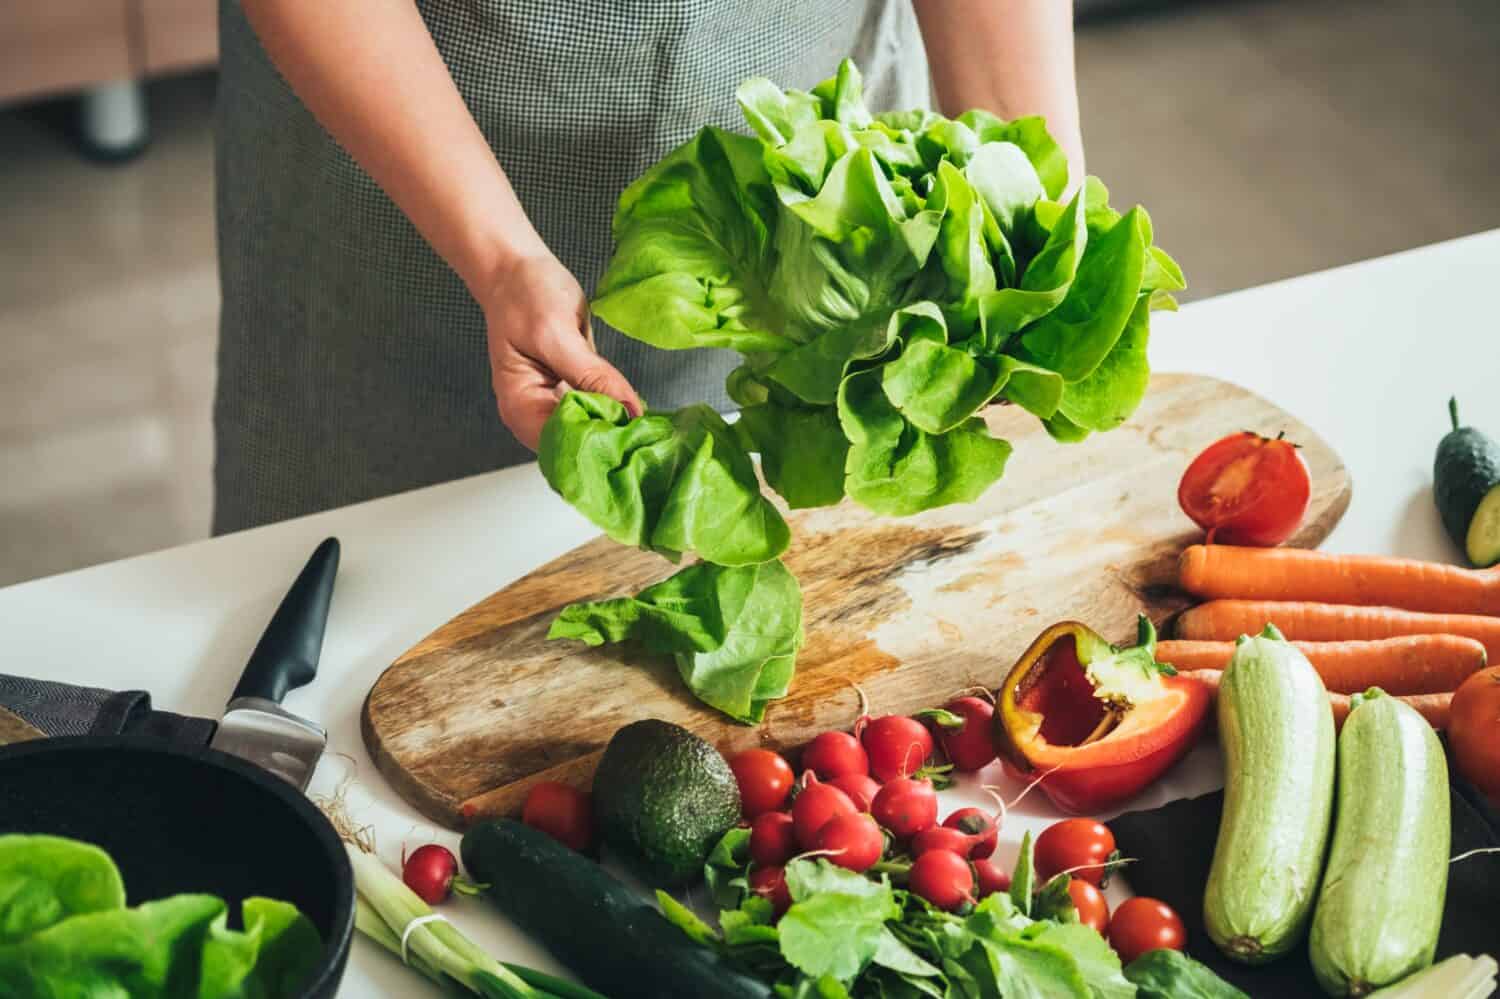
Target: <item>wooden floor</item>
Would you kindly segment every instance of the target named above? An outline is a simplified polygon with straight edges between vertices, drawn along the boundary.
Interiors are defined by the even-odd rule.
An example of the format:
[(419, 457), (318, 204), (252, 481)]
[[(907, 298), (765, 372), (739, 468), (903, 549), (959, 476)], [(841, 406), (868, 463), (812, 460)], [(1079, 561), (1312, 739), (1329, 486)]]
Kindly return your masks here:
[[(1181, 260), (1192, 286), (1186, 298), (1206, 296), (1500, 225), (1500, 5), (1491, 0), (1220, 0), (1092, 21), (1079, 30), (1078, 57), (1090, 171), (1109, 181), (1116, 203), (1138, 201), (1151, 208), (1158, 241)], [(211, 507), (211, 403), (218, 304), (212, 218), (211, 75), (169, 80), (152, 87), (153, 144), (144, 159), (112, 168), (79, 161), (53, 126), (56, 108), (0, 110), (0, 585), (204, 537)], [(1253, 344), (1224, 343), (1224, 351), (1253, 350)]]

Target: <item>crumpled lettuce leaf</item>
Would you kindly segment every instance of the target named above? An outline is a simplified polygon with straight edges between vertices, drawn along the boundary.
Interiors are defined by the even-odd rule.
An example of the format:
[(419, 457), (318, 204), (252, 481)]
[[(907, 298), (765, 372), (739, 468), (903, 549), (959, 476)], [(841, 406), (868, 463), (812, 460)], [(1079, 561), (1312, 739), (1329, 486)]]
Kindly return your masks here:
[(75, 914), (0, 947), (0, 982), (15, 995), (80, 995), (160, 997), (187, 995), (202, 999), (267, 999), (296, 993), (322, 957), (322, 942), (311, 922), (288, 903), (249, 897), (243, 903), (244, 930), (229, 930), (225, 901), (212, 896), (183, 894), (127, 908), (120, 906)]
[(782, 516), (762, 493), (751, 461), (724, 420), (707, 405), (695, 405), (670, 413), (649, 413), (633, 420), (622, 404), (604, 395), (574, 391), (566, 394), (544, 427), (539, 455), (542, 473), (554, 490), (615, 540), (659, 552), (674, 560), (689, 550), (722, 565), (749, 565), (775, 558), (786, 549), (791, 534)]
[(839, 418), (851, 445), (846, 462), (846, 490), (851, 497), (877, 513), (901, 516), (952, 503), (972, 501), (1000, 477), (1012, 449), (1008, 442), (990, 436), (982, 419), (972, 418), (943, 434), (930, 434), (916, 427), (890, 402), (881, 385), (879, 369), (866, 370), (846, 378), (839, 399)]
[(761, 720), (767, 703), (784, 695), (792, 679), (796, 653), (802, 642), (801, 593), (795, 578), (778, 559), (759, 564), (731, 567), (700, 561), (631, 597), (579, 603), (565, 607), (550, 627), (548, 637), (578, 639), (592, 646), (635, 639), (657, 653), (673, 654), (684, 682), (702, 701), (736, 719), (750, 724)]
[[(1175, 308), (1183, 272), (1154, 242), (1150, 219), (1141, 207), (1119, 213), (1096, 178), (1069, 178), (1067, 158), (1039, 117), (1005, 120), (979, 109), (951, 119), (927, 110), (869, 112), (857, 67), (845, 59), (834, 76), (803, 92), (755, 77), (735, 92), (752, 135), (707, 126), (652, 166), (621, 195), (613, 221), (616, 248), (595, 293), (594, 312), (625, 334), (663, 349), (729, 348), (744, 357), (725, 387), (742, 412), (732, 426), (702, 405), (629, 419), (623, 407), (603, 397), (570, 393), (544, 431), (539, 460), (550, 485), (613, 538), (672, 558), (695, 551), (705, 562), (631, 599), (568, 607), (553, 632), (596, 642), (635, 638), (676, 657), (683, 676), (703, 700), (742, 720), (754, 720), (790, 682), (800, 627), (800, 596), (768, 577), (745, 594), (767, 601), (767, 629), (731, 628), (703, 608), (710, 595), (743, 580), (722, 570), (773, 565), (790, 542), (786, 522), (761, 492), (751, 457), (758, 454), (765, 481), (792, 508), (824, 507), (848, 498), (880, 514), (902, 516), (976, 499), (1002, 475), (1012, 447), (990, 434), (980, 412), (997, 401), (1020, 405), (1060, 442), (1078, 441), (1128, 420), (1148, 386), (1149, 311)], [(838, 987), (837, 976), (822, 975), (820, 995)]]
[[(808, 91), (784, 89), (763, 78), (747, 80), (736, 93), (754, 138), (707, 129), (670, 154), (624, 194), (615, 218), (617, 249), (601, 285), (595, 311), (627, 334), (662, 347), (728, 346), (740, 351), (759, 390), (740, 440), (760, 454), (771, 484), (794, 508), (835, 502), (846, 495), (880, 512), (911, 512), (973, 499), (1003, 468), (1002, 450), (971, 419), (997, 398), (1024, 406), (1060, 441), (1116, 427), (1133, 412), (1146, 386), (1150, 308), (1173, 308), (1184, 279), (1174, 260), (1152, 244), (1151, 221), (1139, 207), (1122, 214), (1109, 206), (1105, 186), (1089, 177), (1066, 202), (1068, 160), (1038, 117), (1006, 121), (979, 109), (951, 119), (925, 111), (868, 113), (857, 68), (845, 60), (835, 76)], [(827, 471), (842, 447), (832, 438), (834, 411), (845, 434), (845, 482)], [(938, 485), (931, 477), (978, 460), (958, 484)], [(884, 402), (861, 386), (873, 377), (886, 388)]]

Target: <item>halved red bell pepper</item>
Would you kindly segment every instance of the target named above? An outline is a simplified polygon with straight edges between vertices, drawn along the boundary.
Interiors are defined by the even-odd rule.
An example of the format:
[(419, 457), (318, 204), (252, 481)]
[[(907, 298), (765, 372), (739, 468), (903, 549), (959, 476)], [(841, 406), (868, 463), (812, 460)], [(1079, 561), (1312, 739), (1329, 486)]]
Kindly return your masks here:
[(1142, 616), (1136, 647), (1114, 647), (1085, 625), (1071, 621), (1054, 625), (1037, 638), (1011, 671), (998, 693), (994, 732), (996, 751), (1013, 775), (1040, 780), (1040, 787), (1059, 808), (1072, 813), (1094, 813), (1130, 798), (1163, 773), (1192, 748), (1203, 729), (1213, 697), (1207, 686), (1155, 661), (1155, 628)]

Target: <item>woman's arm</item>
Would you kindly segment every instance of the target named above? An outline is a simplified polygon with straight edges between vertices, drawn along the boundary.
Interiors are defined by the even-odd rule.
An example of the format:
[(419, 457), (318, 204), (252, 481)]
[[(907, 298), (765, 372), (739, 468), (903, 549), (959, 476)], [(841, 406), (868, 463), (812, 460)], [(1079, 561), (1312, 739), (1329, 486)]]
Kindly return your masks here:
[(621, 374), (594, 352), (587, 336), (587, 301), (576, 280), (553, 256), (527, 218), (504, 173), (469, 112), (412, 0), (242, 0), (244, 10), (272, 61), (324, 127), (382, 187), (435, 249), (457, 272), (486, 313), (494, 385), (502, 419), (523, 442), (534, 448), (543, 422), (554, 408), (560, 381), (582, 389), (605, 392), (639, 410), (639, 401)]
[(954, 0), (913, 0), (929, 61), (939, 109), (950, 116), (971, 108), (984, 108), (1006, 119), (1037, 114), (1045, 117), (1048, 129), (1067, 155), (1070, 167), (1070, 188), (1080, 184), (1085, 173), (1075, 74), (1071, 0), (989, 0), (985, 2), (958, 2)]

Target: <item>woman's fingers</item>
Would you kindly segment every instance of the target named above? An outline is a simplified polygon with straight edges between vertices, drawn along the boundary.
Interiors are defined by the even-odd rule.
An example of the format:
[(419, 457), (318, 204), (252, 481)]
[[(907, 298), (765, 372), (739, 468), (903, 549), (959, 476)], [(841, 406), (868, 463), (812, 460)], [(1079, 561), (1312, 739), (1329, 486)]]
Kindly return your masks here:
[(640, 399), (626, 378), (594, 349), (581, 331), (561, 331), (540, 337), (536, 345), (540, 363), (555, 376), (555, 380), (566, 383), (575, 390), (607, 395), (622, 403), (633, 416), (639, 416), (643, 409)]
[[(552, 337), (539, 338), (524, 352), (508, 341), (498, 342), (492, 352), (492, 371), (495, 394), (502, 421), (521, 442), (534, 451), (537, 447), (542, 428), (563, 395), (570, 389), (606, 394), (622, 402), (633, 417), (641, 414), (643, 408), (636, 394), (622, 374), (590, 348), (579, 333), (562, 333)], [(563, 346), (570, 339), (578, 348)]]
[(589, 337), (587, 300), (573, 275), (549, 254), (515, 259), (500, 275), (482, 300), (487, 322), (493, 385), (502, 422), (529, 448), (536, 450), (542, 428), (568, 387), (608, 395), (621, 402), (634, 417), (644, 410), (638, 396), (623, 375), (595, 351)]

